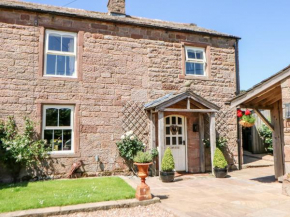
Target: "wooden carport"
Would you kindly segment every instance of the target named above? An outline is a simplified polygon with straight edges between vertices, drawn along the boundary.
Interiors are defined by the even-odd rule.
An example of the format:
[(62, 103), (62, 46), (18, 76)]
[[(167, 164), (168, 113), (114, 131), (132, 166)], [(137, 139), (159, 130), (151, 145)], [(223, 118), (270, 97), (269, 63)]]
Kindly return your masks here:
[[(275, 177), (278, 179), (282, 178), (285, 173), (284, 145), (284, 127), (283, 110), (283, 106), (285, 94), (283, 96), (282, 86), (285, 81), (290, 77), (290, 67), (288, 67), (279, 72), (271, 77), (263, 81), (256, 85), (252, 88), (231, 100), (231, 107), (244, 108), (253, 109), (256, 113), (271, 130), (272, 131), (273, 141), (274, 162), (275, 166)], [(265, 109), (270, 110), (271, 114), (271, 120), (267, 120), (260, 111)]]

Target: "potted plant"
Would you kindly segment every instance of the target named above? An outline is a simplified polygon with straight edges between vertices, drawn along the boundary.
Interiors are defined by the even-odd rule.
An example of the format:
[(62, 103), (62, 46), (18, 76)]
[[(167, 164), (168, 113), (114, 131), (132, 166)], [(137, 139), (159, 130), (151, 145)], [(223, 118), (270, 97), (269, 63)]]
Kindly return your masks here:
[(162, 161), (161, 166), (160, 177), (163, 183), (164, 182), (170, 182), (174, 181), (175, 171), (174, 172), (175, 165), (173, 156), (170, 148), (167, 148), (165, 151)]
[(225, 178), (227, 176), (228, 170), (228, 164), (222, 152), (219, 148), (216, 148), (213, 161), (214, 169), (214, 174), (216, 178)]
[(134, 160), (134, 166), (135, 164), (138, 168), (138, 175), (141, 179), (141, 184), (137, 187), (136, 192), (136, 198), (140, 201), (145, 200), (152, 199), (152, 194), (151, 196), (150, 188), (145, 182), (146, 178), (148, 175), (148, 171), (149, 167), (152, 163), (152, 155), (150, 154), (152, 153), (139, 151), (133, 160)]
[(251, 127), (255, 124), (255, 120), (257, 120), (253, 116), (251, 112), (252, 111), (246, 110), (244, 113), (241, 109), (237, 110), (237, 115), (240, 119), (239, 123), (244, 127)]

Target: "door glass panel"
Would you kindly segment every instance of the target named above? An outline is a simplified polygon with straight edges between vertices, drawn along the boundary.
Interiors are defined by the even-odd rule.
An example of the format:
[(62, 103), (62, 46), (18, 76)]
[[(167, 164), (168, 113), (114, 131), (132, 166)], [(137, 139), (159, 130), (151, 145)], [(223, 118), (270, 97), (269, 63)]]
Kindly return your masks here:
[(178, 124), (181, 125), (182, 123), (182, 118), (178, 117)]
[(172, 124), (176, 124), (176, 117), (172, 117)]
[(170, 122), (170, 117), (167, 117), (166, 120), (166, 124), (168, 124), (169, 126)]
[(172, 145), (176, 145), (176, 137), (172, 137)]
[(166, 137), (166, 145), (170, 145), (170, 137)]
[(179, 127), (178, 132), (179, 135), (182, 135), (182, 127)]
[(183, 144), (182, 139), (182, 137), (178, 137), (178, 144), (181, 145)]
[(166, 127), (166, 135), (170, 135), (170, 127)]

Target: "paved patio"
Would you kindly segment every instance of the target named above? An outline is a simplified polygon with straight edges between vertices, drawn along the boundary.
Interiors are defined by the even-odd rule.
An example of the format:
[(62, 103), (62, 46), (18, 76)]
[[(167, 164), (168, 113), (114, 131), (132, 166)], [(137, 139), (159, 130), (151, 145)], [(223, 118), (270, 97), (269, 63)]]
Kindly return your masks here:
[[(170, 209), (176, 214), (180, 216), (196, 216), (200, 217), (207, 216), (220, 216), (224, 217), (243, 216), (254, 216), (273, 217), (290, 216), (290, 197), (283, 196), (281, 193), (281, 183), (275, 181), (274, 176), (274, 167), (266, 167), (264, 168), (250, 168), (229, 173), (230, 178), (222, 179), (218, 179), (214, 178), (210, 175), (200, 175), (182, 176), (172, 183), (163, 183), (156, 177), (148, 178), (147, 182), (151, 187), (151, 192), (162, 199), (162, 206)], [(139, 179), (130, 177), (132, 178), (125, 178), (134, 188), (139, 183)]]

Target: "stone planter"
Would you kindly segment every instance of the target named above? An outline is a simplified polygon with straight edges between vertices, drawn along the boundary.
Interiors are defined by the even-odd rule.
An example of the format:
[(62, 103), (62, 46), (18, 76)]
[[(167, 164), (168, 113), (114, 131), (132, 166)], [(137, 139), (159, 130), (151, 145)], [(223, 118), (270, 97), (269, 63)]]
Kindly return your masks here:
[(175, 173), (174, 171), (169, 172), (165, 172), (161, 171), (160, 174), (160, 178), (162, 182), (172, 182), (174, 181)]
[(214, 170), (214, 174), (216, 178), (225, 178), (227, 175), (228, 171), (228, 167), (223, 168), (219, 168), (215, 167)]
[(145, 182), (146, 178), (148, 175), (148, 171), (149, 167), (152, 163), (152, 162), (150, 163), (134, 163), (138, 168), (138, 175), (141, 179), (141, 184), (137, 187), (136, 192), (136, 199), (138, 199), (140, 201), (152, 199), (152, 194), (151, 196), (150, 188)]

